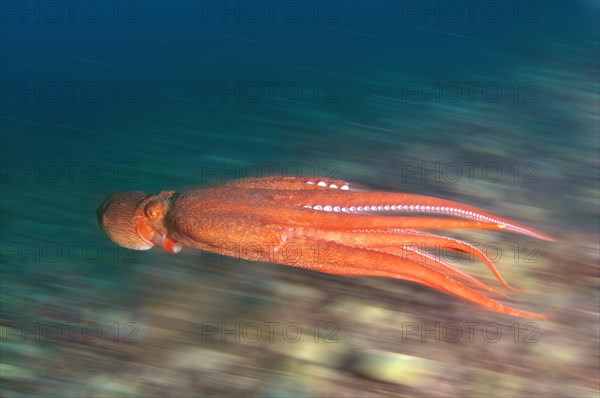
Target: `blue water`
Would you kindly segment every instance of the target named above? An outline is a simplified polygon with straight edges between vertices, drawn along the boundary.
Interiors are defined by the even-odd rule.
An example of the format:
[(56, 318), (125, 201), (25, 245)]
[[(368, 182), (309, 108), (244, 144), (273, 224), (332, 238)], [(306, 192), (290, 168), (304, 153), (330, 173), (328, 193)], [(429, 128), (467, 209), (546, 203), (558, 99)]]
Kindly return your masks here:
[[(347, 394), (480, 395), (491, 392), (485, 374), (506, 377), (494, 394), (597, 395), (598, 364), (571, 346), (563, 357), (548, 354), (541, 344), (570, 346), (577, 337), (581, 346), (597, 353), (599, 86), (599, 4), (595, 1), (470, 2), (416, 1), (250, 2), (192, 1), (86, 2), (2, 1), (0, 5), (0, 112), (2, 283), (2, 387), (4, 396), (158, 395), (170, 391), (189, 394), (322, 395), (338, 392)], [(385, 328), (393, 336), (400, 319), (431, 320), (495, 319), (493, 314), (428, 289), (400, 283), (348, 281), (274, 266), (212, 263), (189, 251), (175, 258), (159, 252), (133, 252), (115, 247), (97, 226), (95, 210), (106, 196), (118, 191), (204, 188), (244, 176), (297, 175), (345, 179), (367, 188), (441, 196), (476, 205), (516, 219), (559, 238), (557, 245), (539, 243), (539, 264), (508, 266), (512, 277), (533, 293), (518, 297), (519, 305), (560, 318), (563, 323), (540, 325), (547, 338), (535, 346), (471, 346), (474, 364), (438, 383), (438, 371), (429, 368), (413, 382), (363, 374), (344, 362), (319, 362), (317, 354), (282, 355), (282, 351), (301, 351), (298, 345), (246, 354), (253, 366), (241, 360), (246, 346), (227, 344), (209, 346), (187, 334), (186, 326), (205, 320), (241, 320), (261, 322), (275, 317), (308, 325), (316, 318), (341, 325), (344, 356), (373, 351), (418, 355), (446, 366), (460, 362), (464, 352), (451, 345), (387, 345), (376, 336)], [(141, 325), (142, 343), (134, 346), (86, 344), (19, 340), (13, 333), (24, 325), (68, 322), (129, 323)], [(359, 310), (354, 318), (294, 292), (289, 298), (281, 282), (307, 289), (316, 283), (326, 302), (361, 304), (396, 314), (385, 323), (366, 325)], [(177, 362), (185, 350), (196, 352), (201, 363), (204, 349), (221, 352), (221, 367), (197, 369)], [(519, 372), (485, 362), (476, 354), (484, 349), (495, 363), (508, 364), (516, 357), (524, 366)], [(311, 363), (331, 376), (320, 380), (304, 367)], [(196, 376), (182, 381), (169, 372), (183, 368)], [(453, 310), (436, 310), (436, 300), (453, 301)], [(178, 389), (170, 390), (154, 379), (177, 380)], [(518, 378), (519, 373), (533, 378), (529, 386)], [(55, 382), (41, 381), (52, 370)], [(587, 331), (577, 335), (576, 324)], [(225, 382), (211, 381), (219, 374)]]

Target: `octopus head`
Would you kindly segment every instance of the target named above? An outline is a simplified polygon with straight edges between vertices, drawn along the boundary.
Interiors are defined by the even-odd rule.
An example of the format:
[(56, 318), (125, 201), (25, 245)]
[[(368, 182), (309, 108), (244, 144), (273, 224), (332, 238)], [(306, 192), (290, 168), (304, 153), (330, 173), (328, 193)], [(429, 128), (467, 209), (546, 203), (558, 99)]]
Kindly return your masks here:
[(171, 197), (175, 191), (164, 191), (157, 195), (152, 195), (139, 191), (134, 191), (112, 195), (103, 202), (98, 209), (97, 213), (99, 224), (113, 242), (123, 247), (136, 250), (148, 250), (155, 246), (159, 246), (171, 253), (176, 253), (181, 250), (181, 246), (168, 236), (163, 220), (168, 209)]
[(144, 192), (138, 191), (134, 191), (115, 194), (107, 198), (99, 207), (97, 211), (98, 222), (102, 228), (113, 242), (123, 247), (136, 250), (148, 250), (155, 245), (142, 238), (138, 233), (137, 229), (138, 224), (141, 220), (140, 205), (148, 200), (150, 195)]

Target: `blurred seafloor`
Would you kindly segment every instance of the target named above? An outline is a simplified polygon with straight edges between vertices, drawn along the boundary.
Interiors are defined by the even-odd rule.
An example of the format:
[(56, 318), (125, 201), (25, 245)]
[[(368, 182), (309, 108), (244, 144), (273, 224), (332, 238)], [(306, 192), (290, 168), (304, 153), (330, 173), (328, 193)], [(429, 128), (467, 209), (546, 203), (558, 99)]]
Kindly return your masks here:
[[(430, 2), (434, 14), (409, 14), (403, 5), (422, 7), (424, 2), (351, 2), (295, 3), (305, 15), (296, 24), (276, 13), (272, 24), (264, 13), (259, 23), (250, 23), (241, 2), (230, 2), (231, 14), (213, 14), (201, 4), (222, 7), (220, 2), (169, 2), (92, 3), (104, 11), (99, 22), (64, 17), (56, 22), (42, 12), (45, 2), (30, 2), (33, 11), (21, 17), (23, 2), (3, 2), (1, 36), (2, 109), (0, 113), (2, 169), (1, 198), (1, 396), (308, 396), (599, 396), (598, 173), (599, 161), (598, 2), (558, 2), (500, 3), (505, 16), (498, 24), (477, 16), (474, 22), (450, 23), (441, 2)], [(127, 190), (184, 190), (211, 186), (233, 178), (254, 175), (257, 166), (262, 173), (289, 174), (340, 178), (371, 189), (420, 193), (469, 203), (532, 226), (557, 238), (555, 244), (506, 233), (463, 231), (448, 234), (502, 250), (495, 261), (508, 282), (527, 290), (502, 301), (550, 316), (553, 320), (533, 322), (498, 314), (428, 288), (397, 280), (330, 276), (277, 265), (253, 263), (187, 250), (174, 257), (161, 251), (135, 252), (116, 248), (97, 227), (95, 209), (109, 193)], [(493, 278), (481, 263), (462, 261), (467, 271), (488, 281)], [(94, 101), (83, 87), (99, 88), (101, 95)], [(457, 84), (463, 91), (458, 99), (452, 95)], [(474, 179), (467, 173), (474, 161)]]

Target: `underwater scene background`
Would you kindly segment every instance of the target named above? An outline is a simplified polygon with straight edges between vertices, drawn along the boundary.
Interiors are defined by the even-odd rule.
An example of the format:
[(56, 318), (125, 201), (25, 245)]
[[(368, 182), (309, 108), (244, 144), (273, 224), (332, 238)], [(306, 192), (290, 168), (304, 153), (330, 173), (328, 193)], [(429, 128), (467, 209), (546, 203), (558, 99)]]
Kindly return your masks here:
[[(598, 396), (599, 364), (599, 2), (593, 1), (85, 1), (1, 1), (0, 6), (1, 256), (0, 363), (2, 397), (41, 396), (263, 396), (267, 397), (450, 396)], [(550, 321), (535, 321), (494, 313), (461, 299), (402, 280), (334, 276), (273, 264), (256, 263), (186, 249), (174, 256), (159, 250), (131, 251), (112, 244), (97, 224), (96, 209), (109, 194), (122, 191), (186, 190), (209, 187), (238, 178), (274, 175), (298, 175), (344, 179), (364, 188), (431, 195), (467, 203), (529, 225), (558, 239), (550, 243), (514, 234), (489, 231), (452, 231), (448, 233), (484, 248), (509, 283), (526, 291), (512, 294), (507, 304), (547, 315)], [(491, 273), (475, 260), (446, 257), (473, 275), (491, 281)]]

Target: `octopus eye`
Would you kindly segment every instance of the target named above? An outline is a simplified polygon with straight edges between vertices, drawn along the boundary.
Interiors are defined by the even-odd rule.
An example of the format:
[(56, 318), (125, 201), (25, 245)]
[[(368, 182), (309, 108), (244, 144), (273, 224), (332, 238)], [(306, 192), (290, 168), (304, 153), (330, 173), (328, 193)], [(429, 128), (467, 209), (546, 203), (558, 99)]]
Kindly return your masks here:
[(153, 205), (146, 208), (146, 214), (148, 218), (156, 218), (162, 215), (162, 212), (160, 208), (155, 208), (157, 207)]

